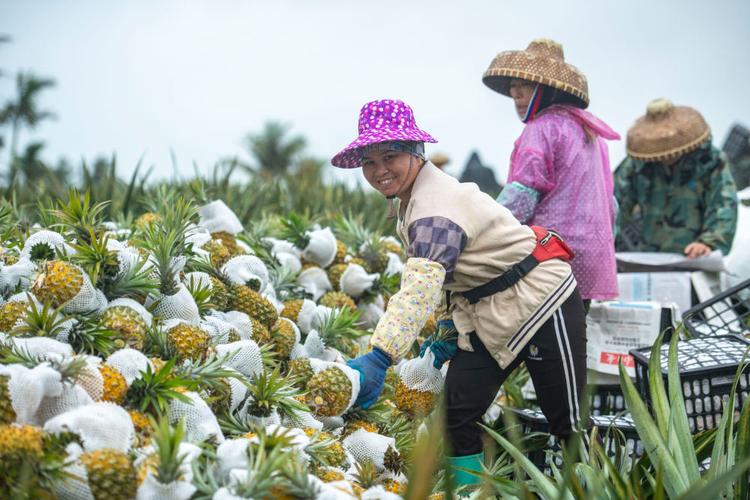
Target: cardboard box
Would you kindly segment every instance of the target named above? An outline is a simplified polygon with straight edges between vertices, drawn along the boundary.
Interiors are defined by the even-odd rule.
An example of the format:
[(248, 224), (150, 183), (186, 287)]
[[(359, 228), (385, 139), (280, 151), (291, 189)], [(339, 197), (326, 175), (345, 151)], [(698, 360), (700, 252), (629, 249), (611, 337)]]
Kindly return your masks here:
[(676, 304), (679, 311), (683, 312), (691, 307), (691, 272), (635, 272), (633, 273), (618, 273), (617, 277), (619, 292), (619, 300), (625, 302), (655, 301), (666, 307)]
[(587, 317), (587, 368), (601, 374), (619, 375), (619, 362), (622, 361), (631, 377), (635, 377), (634, 360), (629, 353), (631, 349), (653, 345), (660, 332), (673, 326), (675, 311), (664, 307), (658, 302), (593, 302)]

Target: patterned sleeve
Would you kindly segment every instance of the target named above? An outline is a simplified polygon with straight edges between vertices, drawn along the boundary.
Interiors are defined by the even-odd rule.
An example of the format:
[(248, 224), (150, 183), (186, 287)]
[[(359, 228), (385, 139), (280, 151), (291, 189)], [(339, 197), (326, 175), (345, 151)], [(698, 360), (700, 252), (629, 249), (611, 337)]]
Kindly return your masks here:
[(724, 255), (728, 254), (731, 248), (738, 220), (736, 187), (728, 164), (724, 163), (712, 173), (703, 224), (702, 232), (697, 239), (713, 249), (721, 250)]
[(379, 321), (370, 340), (370, 344), (383, 350), (390, 356), (394, 364), (404, 357), (409, 351), (413, 343), (429, 317), (438, 306), (441, 298), (442, 287), (445, 277), (445, 271), (440, 263), (424, 258), (409, 258), (406, 263), (402, 277), (400, 290), (390, 298), (386, 312)]
[(498, 203), (509, 209), (516, 219), (524, 225), (531, 220), (534, 214), (537, 205), (542, 195), (534, 189), (524, 185), (516, 181), (514, 181), (504, 187), (497, 199)]
[(439, 263), (445, 271), (445, 283), (452, 283), (453, 275), (459, 256), (467, 244), (467, 236), (463, 229), (449, 219), (442, 217), (427, 217), (414, 221), (408, 228), (409, 244), (407, 255), (412, 258), (423, 258)]

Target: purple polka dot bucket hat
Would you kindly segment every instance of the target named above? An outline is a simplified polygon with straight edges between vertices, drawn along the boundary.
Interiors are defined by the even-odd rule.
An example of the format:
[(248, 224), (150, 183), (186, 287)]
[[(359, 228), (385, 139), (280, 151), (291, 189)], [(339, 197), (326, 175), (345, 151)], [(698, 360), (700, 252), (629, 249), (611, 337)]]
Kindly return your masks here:
[(361, 149), (374, 144), (395, 141), (407, 141), (436, 143), (437, 141), (431, 135), (417, 127), (411, 107), (402, 101), (385, 99), (369, 102), (363, 106), (360, 112), (358, 126), (359, 136), (345, 148), (333, 157), (331, 162), (335, 167), (344, 168), (356, 168), (361, 166)]

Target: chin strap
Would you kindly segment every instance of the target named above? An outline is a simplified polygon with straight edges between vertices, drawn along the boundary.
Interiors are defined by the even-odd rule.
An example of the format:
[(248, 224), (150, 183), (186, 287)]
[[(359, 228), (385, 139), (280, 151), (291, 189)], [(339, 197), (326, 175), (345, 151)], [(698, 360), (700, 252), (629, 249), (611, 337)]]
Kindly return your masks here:
[(543, 86), (537, 83), (535, 86), (534, 90), (525, 114), (521, 122), (526, 123), (534, 118), (539, 108), (541, 100), (543, 93)]
[[(398, 214), (397, 213), (395, 203), (396, 195), (387, 197), (388, 203), (388, 209), (387, 218), (390, 219), (396, 218)], [(413, 163), (414, 156), (410, 154), (409, 156), (410, 160), (406, 178), (404, 179), (409, 179)], [(405, 180), (403, 180), (399, 192), (403, 187)]]

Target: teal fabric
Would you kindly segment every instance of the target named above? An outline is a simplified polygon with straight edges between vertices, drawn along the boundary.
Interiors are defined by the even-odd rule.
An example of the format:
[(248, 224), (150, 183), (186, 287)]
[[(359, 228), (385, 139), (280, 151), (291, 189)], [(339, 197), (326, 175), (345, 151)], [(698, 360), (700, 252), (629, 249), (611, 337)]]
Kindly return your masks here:
[(484, 461), (484, 452), (479, 454), (456, 457), (448, 457), (448, 463), (450, 468), (454, 475), (454, 481), (457, 487), (472, 485), (477, 485), (481, 483), (480, 477), (465, 471), (457, 469), (465, 469), (480, 472)]

